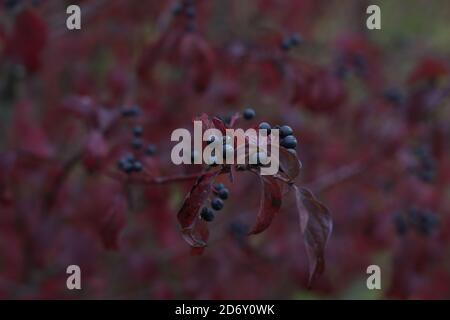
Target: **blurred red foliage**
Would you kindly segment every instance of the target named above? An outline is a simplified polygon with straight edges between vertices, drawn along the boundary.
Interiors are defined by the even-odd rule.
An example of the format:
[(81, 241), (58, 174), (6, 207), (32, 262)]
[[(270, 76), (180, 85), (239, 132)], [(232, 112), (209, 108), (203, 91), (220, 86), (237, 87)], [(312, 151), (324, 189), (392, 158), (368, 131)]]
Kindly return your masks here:
[[(365, 286), (366, 267), (378, 263), (383, 269), (383, 298), (450, 298), (449, 252), (450, 246), (450, 151), (448, 59), (430, 53), (417, 61), (409, 56), (403, 58), (413, 66), (400, 84), (392, 85), (388, 67), (390, 53), (361, 30), (343, 29), (339, 38), (327, 41), (316, 39), (316, 23), (329, 3), (309, 0), (287, 1), (119, 1), (82, 0), (82, 30), (68, 31), (65, 26), (65, 9), (63, 1), (46, 0), (33, 2), (21, 1), (0, 10), (0, 120), (0, 298), (194, 298), (229, 299), (252, 298), (346, 297), (355, 285)], [(228, 121), (232, 115), (251, 104), (258, 116), (248, 124), (255, 127), (261, 121), (293, 127), (299, 141), (298, 157), (304, 164), (297, 182), (313, 191), (329, 207), (335, 228), (324, 253), (322, 247), (303, 246), (298, 224), (304, 210), (320, 213), (326, 211), (306, 189), (275, 188), (269, 178), (266, 187), (284, 195), (280, 213), (259, 217), (253, 234), (265, 229), (265, 233), (247, 236), (255, 220), (260, 196), (258, 178), (246, 172), (235, 176), (232, 184), (226, 174), (216, 177), (232, 191), (224, 209), (208, 227), (201, 219), (194, 235), (209, 242), (206, 248), (191, 251), (182, 238), (176, 215), (195, 180), (166, 183), (164, 177), (190, 176), (198, 171), (190, 166), (174, 166), (170, 161), (170, 134), (174, 128), (188, 127), (195, 116), (204, 113)], [(151, 183), (111, 178), (120, 157), (131, 152), (142, 162), (146, 177), (160, 177)], [(325, 254), (326, 269), (308, 292), (308, 258)], [(65, 287), (66, 269), (71, 263), (81, 266), (83, 292), (71, 292)], [(290, 47), (282, 43), (292, 32), (300, 32), (304, 41)], [(120, 113), (138, 106), (136, 117), (123, 117)], [(132, 132), (137, 125), (143, 128), (142, 136), (135, 142)], [(192, 221), (178, 216), (183, 228), (189, 227)], [(311, 200), (302, 205), (295, 196)], [(310, 222), (319, 227), (324, 222), (319, 219)], [(148, 143), (157, 150), (145, 153)], [(325, 239), (327, 234), (314, 234)]]

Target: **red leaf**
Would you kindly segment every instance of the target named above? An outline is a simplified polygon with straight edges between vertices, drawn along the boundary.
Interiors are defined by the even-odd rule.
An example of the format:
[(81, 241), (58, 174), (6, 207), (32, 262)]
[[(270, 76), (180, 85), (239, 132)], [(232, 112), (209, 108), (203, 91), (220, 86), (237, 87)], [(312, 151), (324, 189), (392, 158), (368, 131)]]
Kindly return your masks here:
[(215, 127), (216, 128), (221, 131), (224, 136), (226, 132), (226, 127), (222, 120), (216, 117), (215, 116), (212, 120), (213, 123)]
[(316, 277), (323, 273), (325, 266), (324, 254), (326, 245), (332, 231), (332, 223), (331, 216), (328, 209), (323, 204), (316, 200), (313, 194), (308, 190), (304, 188), (298, 188), (294, 185), (296, 196), (296, 200), (300, 223), (301, 230), (304, 235), (304, 242), (308, 256), (310, 273), (309, 278), (309, 286)]
[(85, 149), (84, 159), (84, 163), (87, 168), (93, 170), (97, 168), (101, 165), (101, 160), (105, 158), (108, 153), (108, 146), (106, 142), (102, 133), (98, 130), (94, 130), (89, 133), (87, 139)]
[[(202, 241), (206, 243), (209, 238), (209, 232), (207, 222), (206, 222), (202, 220), (198, 220), (196, 224), (195, 231), (195, 238)], [(191, 255), (201, 255), (205, 249), (205, 247), (192, 247), (191, 250)]]
[(271, 176), (260, 176), (260, 180), (262, 184), (262, 192), (260, 208), (255, 225), (253, 227), (249, 232), (248, 235), (261, 233), (269, 227), (272, 221), (274, 216), (278, 213), (281, 207), (282, 201), (282, 196), (281, 189), (276, 179)]
[(211, 191), (214, 178), (218, 175), (219, 171), (202, 174), (198, 179), (186, 197), (182, 206), (177, 215), (178, 220), (182, 229), (182, 233), (183, 237), (188, 244), (194, 247), (203, 247), (207, 244), (201, 239), (197, 239), (195, 235), (195, 231), (199, 211), (208, 197)]
[(292, 181), (296, 179), (300, 173), (300, 168), (301, 170), (302, 165), (296, 154), (293, 153), (282, 147), (279, 150), (280, 168), (290, 181)]
[(12, 138), (14, 143), (19, 150), (23, 151), (39, 158), (49, 158), (53, 153), (53, 149), (49, 141), (46, 133), (38, 122), (33, 117), (31, 110), (33, 106), (31, 102), (27, 100), (22, 100), (15, 107), (12, 128)]
[(425, 58), (417, 65), (411, 73), (408, 79), (408, 84), (412, 84), (419, 81), (442, 77), (446, 76), (450, 73), (449, 68), (443, 61), (433, 58)]
[(123, 196), (116, 196), (112, 202), (110, 207), (108, 211), (102, 220), (99, 227), (99, 231), (102, 242), (106, 249), (118, 250), (118, 240), (120, 232), (124, 228), (125, 224), (126, 201)]
[(26, 8), (17, 15), (14, 26), (13, 32), (7, 44), (6, 49), (7, 54), (13, 59), (23, 64), (29, 72), (35, 72), (41, 66), (41, 54), (48, 39), (48, 32), (47, 25), (39, 14), (34, 10)]

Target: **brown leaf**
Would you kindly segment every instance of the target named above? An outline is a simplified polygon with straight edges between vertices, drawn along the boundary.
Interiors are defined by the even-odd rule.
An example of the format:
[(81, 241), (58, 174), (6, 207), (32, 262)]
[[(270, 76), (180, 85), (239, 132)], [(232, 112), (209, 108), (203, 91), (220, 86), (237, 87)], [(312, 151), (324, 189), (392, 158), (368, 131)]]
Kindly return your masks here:
[(310, 273), (309, 278), (309, 285), (311, 285), (312, 281), (318, 276), (323, 273), (325, 266), (324, 254), (326, 245), (332, 231), (332, 222), (330, 212), (323, 204), (318, 201), (310, 191), (304, 188), (299, 188), (294, 185), (293, 187), (296, 194), (296, 201), (299, 215), (300, 225), (304, 237), (304, 241), (308, 257)]
[(282, 196), (281, 189), (277, 181), (274, 177), (270, 176), (259, 176), (262, 184), (262, 189), (261, 202), (259, 211), (256, 222), (252, 229), (248, 233), (249, 235), (261, 233), (269, 227), (272, 221), (274, 216), (278, 213), (281, 207), (282, 201)]
[(219, 174), (219, 170), (201, 175), (198, 179), (186, 197), (182, 206), (177, 216), (179, 222), (182, 229), (182, 233), (183, 237), (188, 244), (194, 247), (203, 247), (207, 245), (203, 240), (195, 238), (195, 229), (198, 218), (198, 213), (210, 194), (214, 178)]
[(302, 165), (296, 154), (293, 153), (282, 147), (280, 149), (279, 147), (280, 168), (290, 181), (292, 181), (296, 179), (300, 173), (300, 168), (301, 170)]
[[(206, 245), (206, 243), (209, 238), (209, 233), (208, 226), (207, 222), (203, 221), (204, 220), (199, 219), (196, 224), (195, 229), (195, 239), (203, 241)], [(191, 255), (201, 255), (205, 249), (205, 247), (192, 247), (191, 250)]]

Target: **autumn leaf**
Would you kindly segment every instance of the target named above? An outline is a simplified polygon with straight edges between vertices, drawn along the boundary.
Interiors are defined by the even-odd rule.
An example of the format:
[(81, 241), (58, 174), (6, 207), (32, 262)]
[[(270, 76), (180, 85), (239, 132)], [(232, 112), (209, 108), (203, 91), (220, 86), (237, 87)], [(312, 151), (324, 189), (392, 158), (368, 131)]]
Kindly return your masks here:
[(269, 227), (272, 221), (274, 216), (278, 213), (281, 207), (282, 202), (282, 198), (281, 189), (277, 181), (274, 177), (270, 176), (259, 176), (262, 185), (261, 200), (260, 208), (258, 213), (256, 222), (252, 229), (248, 233), (249, 235), (261, 233)]
[(186, 197), (182, 206), (177, 216), (180, 225), (182, 229), (182, 233), (183, 237), (188, 244), (194, 247), (202, 247), (206, 246), (205, 241), (198, 239), (195, 235), (196, 229), (196, 225), (198, 218), (198, 213), (201, 208), (208, 197), (211, 191), (214, 178), (218, 175), (220, 171), (215, 171), (213, 172), (206, 173), (200, 176)]
[(285, 174), (289, 180), (289, 181), (293, 181), (297, 178), (300, 173), (300, 168), (301, 170), (302, 165), (296, 154), (293, 153), (289, 151), (285, 148), (281, 147), (280, 149), (279, 147), (279, 162), (280, 168), (283, 174)]
[[(194, 229), (195, 235), (195, 239), (202, 240), (205, 244), (209, 238), (209, 231), (207, 223), (203, 220), (199, 219), (196, 223), (195, 230)], [(205, 247), (192, 247), (190, 252), (193, 256), (197, 255), (201, 255), (205, 249)]]
[(328, 209), (323, 204), (318, 201), (310, 191), (304, 188), (299, 188), (294, 185), (295, 195), (301, 229), (304, 236), (304, 241), (308, 257), (310, 274), (309, 277), (309, 285), (311, 285), (312, 281), (318, 276), (323, 273), (325, 266), (324, 255), (326, 245), (332, 231), (332, 223), (331, 216)]

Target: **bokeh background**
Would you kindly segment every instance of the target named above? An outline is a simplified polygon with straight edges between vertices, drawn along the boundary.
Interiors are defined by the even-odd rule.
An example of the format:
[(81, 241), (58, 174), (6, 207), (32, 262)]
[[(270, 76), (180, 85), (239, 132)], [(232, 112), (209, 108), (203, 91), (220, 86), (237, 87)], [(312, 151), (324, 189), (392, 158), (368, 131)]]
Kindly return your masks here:
[[(450, 297), (450, 172), (449, 41), (450, 1), (355, 1), (279, 0), (105, 1), (80, 1), (82, 29), (70, 31), (66, 29), (66, 7), (75, 2), (55, 0), (29, 1), (1, 1), (0, 18), (0, 297), (11, 299), (96, 299), (100, 298), (127, 299), (446, 299)], [(202, 255), (193, 255), (181, 236), (175, 215), (193, 181), (158, 185), (135, 185), (111, 178), (118, 158), (127, 152), (139, 153), (149, 176), (167, 176), (191, 171), (170, 163), (171, 130), (190, 126), (192, 118), (203, 113), (226, 118), (248, 106), (254, 108), (258, 117), (245, 126), (257, 125), (261, 121), (291, 125), (299, 142), (297, 153), (304, 165), (298, 183), (311, 189), (332, 213), (334, 229), (326, 251), (326, 272), (307, 290), (308, 265), (292, 197), (287, 193), (281, 212), (266, 232), (248, 238), (244, 233), (255, 220), (259, 201), (259, 183), (251, 174), (238, 175), (234, 184), (221, 177), (232, 193), (223, 210), (210, 225), (210, 242)], [(382, 30), (369, 31), (366, 27), (366, 7), (374, 3), (381, 7)], [(66, 289), (66, 268), (73, 263), (82, 269), (82, 291)], [(382, 290), (366, 289), (366, 268), (375, 263), (382, 269)], [(134, 150), (132, 127), (138, 124), (144, 128), (142, 142), (157, 147), (149, 156)], [(138, 106), (140, 111), (137, 117), (117, 118), (122, 109)], [(302, 41), (294, 46), (291, 36)]]

